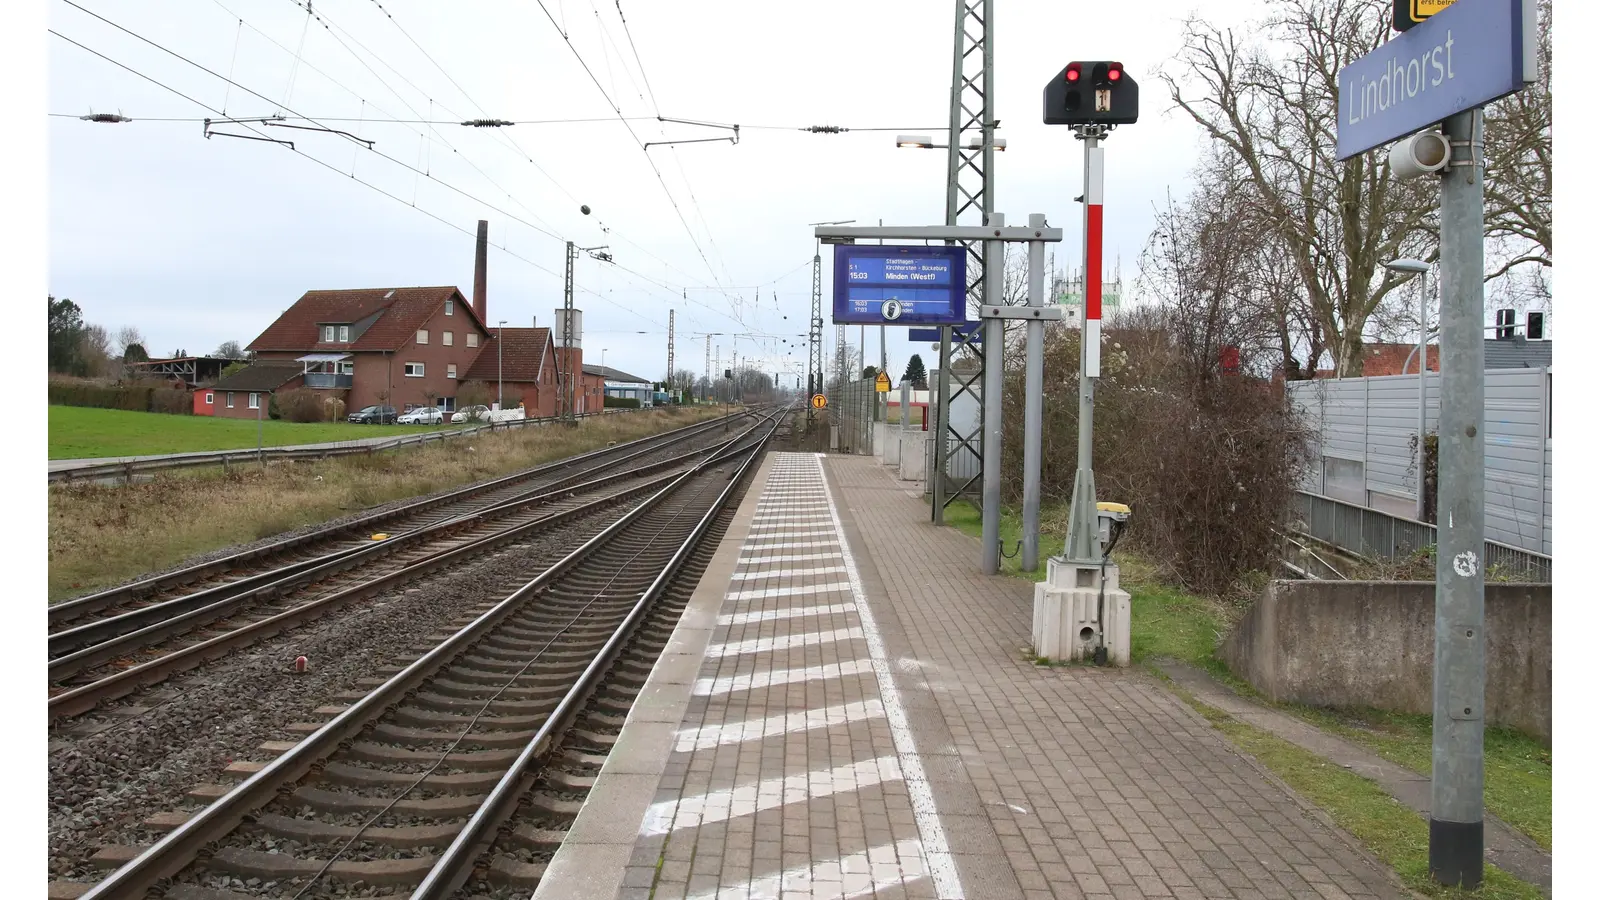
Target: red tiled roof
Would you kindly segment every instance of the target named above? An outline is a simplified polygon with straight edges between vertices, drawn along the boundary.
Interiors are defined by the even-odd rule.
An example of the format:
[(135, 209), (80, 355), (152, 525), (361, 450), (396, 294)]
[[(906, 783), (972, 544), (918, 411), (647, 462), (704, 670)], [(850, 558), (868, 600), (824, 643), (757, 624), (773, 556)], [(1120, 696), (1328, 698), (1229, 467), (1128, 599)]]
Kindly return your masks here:
[[(246, 348), (252, 351), (392, 351), (400, 349), (415, 337), (415, 332), (429, 320), (446, 299), (455, 299), (455, 309), (482, 328), (482, 323), (458, 289), (452, 286), (308, 291)], [(322, 342), (319, 327), (321, 323), (355, 323), (380, 312), (376, 321), (350, 343)]]
[[(492, 383), (498, 379), (523, 383), (537, 383), (544, 358), (550, 346), (550, 329), (541, 327), (490, 329), (478, 355), (460, 376), (461, 381), (478, 380)], [(502, 330), (505, 342), (503, 358), (497, 344), (497, 336)]]
[[(1404, 374), (1416, 374), (1416, 344), (1370, 342), (1363, 345), (1364, 360), (1363, 365), (1363, 377), (1374, 377)], [(1428, 371), (1439, 372), (1439, 344), (1429, 344), (1427, 348)], [(1332, 378), (1336, 374), (1334, 369), (1318, 369), (1318, 378)], [(1406, 367), (1409, 358), (1410, 366), (1406, 373), (1401, 370)]]

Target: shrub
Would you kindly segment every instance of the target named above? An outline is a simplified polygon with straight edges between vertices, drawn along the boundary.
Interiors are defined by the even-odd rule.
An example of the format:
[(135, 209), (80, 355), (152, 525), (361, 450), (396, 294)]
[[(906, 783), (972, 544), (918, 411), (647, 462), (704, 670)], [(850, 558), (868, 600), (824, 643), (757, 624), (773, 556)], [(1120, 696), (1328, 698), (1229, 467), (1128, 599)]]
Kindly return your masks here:
[(637, 409), (641, 407), (641, 401), (637, 398), (632, 398), (614, 397), (608, 395), (604, 397), (603, 406), (606, 408), (616, 408)]
[(187, 389), (167, 387), (165, 381), (110, 384), (75, 380), (53, 379), (48, 383), (48, 403), (58, 405), (176, 414), (193, 414), (191, 393)]
[(476, 405), (489, 405), (492, 395), (488, 385), (482, 381), (470, 381), (461, 385), (458, 391), (456, 399), (456, 405), (459, 410)]
[(302, 423), (319, 422), (327, 420), (330, 411), (321, 392), (306, 388), (297, 388), (273, 394), (273, 403), (280, 412), (282, 417), (289, 421)]

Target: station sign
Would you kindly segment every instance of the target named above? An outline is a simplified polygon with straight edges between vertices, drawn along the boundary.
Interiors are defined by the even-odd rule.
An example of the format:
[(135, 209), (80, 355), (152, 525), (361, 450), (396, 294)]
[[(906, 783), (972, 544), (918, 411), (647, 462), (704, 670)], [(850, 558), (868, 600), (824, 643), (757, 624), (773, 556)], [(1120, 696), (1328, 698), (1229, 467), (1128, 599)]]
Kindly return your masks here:
[(1342, 160), (1409, 135), (1465, 111), (1477, 108), (1522, 88), (1537, 79), (1536, 0), (1458, 0), (1341, 70), (1338, 77), (1337, 159)]
[(835, 325), (928, 325), (965, 324), (966, 318), (966, 248), (958, 246), (839, 245), (834, 246), (834, 298), (833, 321)]

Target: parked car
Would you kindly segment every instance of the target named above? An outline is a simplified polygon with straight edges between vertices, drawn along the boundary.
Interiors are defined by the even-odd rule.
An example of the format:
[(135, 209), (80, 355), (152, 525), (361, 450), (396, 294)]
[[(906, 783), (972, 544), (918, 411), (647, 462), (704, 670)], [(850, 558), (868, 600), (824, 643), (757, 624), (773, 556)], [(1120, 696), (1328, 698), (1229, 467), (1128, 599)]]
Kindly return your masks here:
[(461, 423), (488, 420), (490, 411), (488, 407), (483, 405), (473, 405), (456, 412), (451, 418), (452, 423)]
[(436, 407), (422, 406), (411, 409), (398, 417), (398, 424), (441, 424), (444, 420), (444, 414), (442, 410)]
[(395, 423), (397, 416), (397, 412), (393, 407), (385, 406), (369, 406), (348, 415), (347, 420), (352, 423), (367, 424), (386, 424)]

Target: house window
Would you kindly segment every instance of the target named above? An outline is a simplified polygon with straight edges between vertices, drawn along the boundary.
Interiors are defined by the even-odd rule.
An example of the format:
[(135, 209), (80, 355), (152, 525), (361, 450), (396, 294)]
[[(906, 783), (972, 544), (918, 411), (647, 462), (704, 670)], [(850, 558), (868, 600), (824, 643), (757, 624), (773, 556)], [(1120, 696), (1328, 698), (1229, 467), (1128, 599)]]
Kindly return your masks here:
[(479, 346), (479, 335), (475, 332), (469, 332), (467, 336), (467, 347), (475, 347)]
[(350, 338), (349, 325), (340, 325), (338, 331), (338, 338), (339, 342), (349, 342)]
[(248, 396), (248, 408), (253, 409), (260, 409), (259, 393), (255, 392), (250, 392)]
[(333, 342), (335, 339), (335, 327), (331, 325), (325, 325), (323, 328), (323, 342)]
[(447, 377), (451, 379), (457, 378), (457, 367), (454, 363), (447, 366)]
[(340, 362), (338, 365), (338, 374), (349, 375), (353, 375), (354, 370), (354, 366), (353, 362)]
[(453, 412), (456, 410), (455, 397), (441, 397), (437, 399), (437, 404), (440, 409), (446, 412)]
[(448, 316), (453, 315), (453, 299), (446, 299), (444, 302), (444, 314)]
[(209, 406), (214, 405), (214, 392), (207, 392), (204, 399), (204, 403)]
[(404, 373), (406, 377), (424, 377), (424, 363), (420, 362), (406, 362)]
[(234, 408), (234, 392), (229, 391), (226, 395), (226, 408)]
[(446, 331), (442, 333), (443, 346), (453, 346), (453, 332)]
[(419, 329), (417, 333), (416, 343), (421, 344), (427, 344), (429, 335), (427, 329)]

